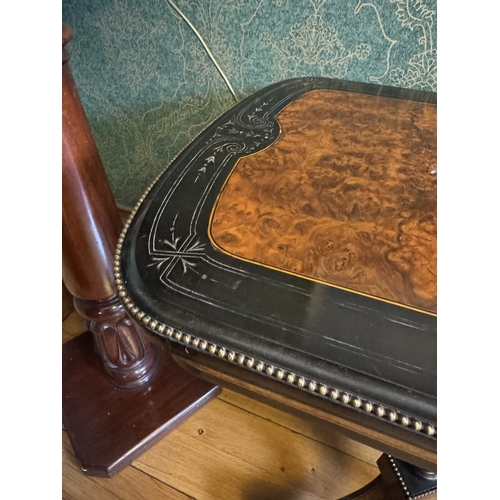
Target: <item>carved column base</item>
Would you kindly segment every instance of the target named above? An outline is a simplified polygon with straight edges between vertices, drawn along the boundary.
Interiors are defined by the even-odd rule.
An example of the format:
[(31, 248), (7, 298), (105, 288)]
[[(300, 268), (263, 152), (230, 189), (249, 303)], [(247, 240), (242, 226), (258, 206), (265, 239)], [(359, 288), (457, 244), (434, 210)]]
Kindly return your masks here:
[(75, 307), (85, 320), (87, 328), (93, 333), (96, 352), (101, 356), (104, 368), (111, 382), (120, 389), (131, 390), (136, 389), (152, 380), (158, 369), (158, 357), (148, 335), (137, 323), (133, 322), (120, 302), (116, 294), (105, 300), (97, 301), (86, 301), (78, 298), (74, 298)]
[(111, 477), (124, 468), (219, 393), (219, 388), (184, 371), (175, 362), (167, 351), (158, 343), (157, 350), (159, 361), (156, 375), (146, 383), (140, 385), (140, 389), (130, 391), (118, 390), (105, 374), (101, 356), (94, 349), (93, 334), (89, 331), (63, 344), (62, 387), (63, 424), (82, 469), (87, 475)]

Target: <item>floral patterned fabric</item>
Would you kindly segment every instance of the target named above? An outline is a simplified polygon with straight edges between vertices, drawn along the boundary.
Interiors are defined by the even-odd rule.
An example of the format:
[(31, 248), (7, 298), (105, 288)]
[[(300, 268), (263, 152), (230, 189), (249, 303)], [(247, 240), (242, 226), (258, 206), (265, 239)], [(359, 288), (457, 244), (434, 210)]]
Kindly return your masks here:
[(118, 203), (131, 208), (151, 182), (196, 135), (235, 103), (256, 90), (277, 81), (298, 76), (321, 76), (417, 89), (436, 91), (436, 0), (274, 0), (177, 0), (173, 1), (201, 36), (234, 91), (235, 97), (195, 33), (168, 0), (63, 0), (63, 22), (72, 28), (74, 36), (69, 45), (72, 71), (112, 188)]

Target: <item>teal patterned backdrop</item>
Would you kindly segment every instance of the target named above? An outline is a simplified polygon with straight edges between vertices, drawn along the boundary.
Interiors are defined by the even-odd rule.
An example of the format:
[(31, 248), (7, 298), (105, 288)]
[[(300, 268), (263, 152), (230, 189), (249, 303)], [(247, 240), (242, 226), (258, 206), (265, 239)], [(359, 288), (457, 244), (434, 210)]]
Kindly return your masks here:
[[(235, 102), (233, 95), (194, 32), (166, 0), (63, 0), (63, 22), (72, 28), (74, 37), (68, 46), (72, 54), (71, 67), (115, 196), (120, 205), (131, 208), (151, 182), (191, 139)], [(175, 4), (198, 31), (225, 75), (239, 100), (265, 85), (294, 76), (325, 76), (378, 84), (436, 91), (436, 0), (292, 0), (175, 0)]]

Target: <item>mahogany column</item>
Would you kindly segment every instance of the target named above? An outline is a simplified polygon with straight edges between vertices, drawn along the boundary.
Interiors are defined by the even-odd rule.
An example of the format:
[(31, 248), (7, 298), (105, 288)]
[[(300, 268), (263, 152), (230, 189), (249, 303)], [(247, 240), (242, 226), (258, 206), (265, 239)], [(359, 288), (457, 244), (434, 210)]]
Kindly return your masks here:
[[(94, 335), (95, 346), (103, 361), (104, 368), (112, 382), (123, 389), (131, 389), (144, 383), (154, 376), (158, 366), (158, 358), (147, 336), (132, 322), (118, 299), (113, 270), (113, 256), (122, 225), (108, 182), (68, 65), (68, 54), (63, 47), (62, 107), (63, 143), (62, 153), (63, 209), (62, 225), (63, 237), (63, 279), (67, 288), (74, 297), (75, 307), (86, 320), (87, 326)], [(63, 29), (63, 44), (70, 39), (69, 29)]]
[(92, 475), (111, 476), (123, 468), (201, 405), (217, 394), (216, 387), (185, 372), (172, 361), (169, 354), (150, 340), (148, 334), (129, 317), (118, 299), (113, 270), (114, 252), (122, 226), (114, 199), (68, 64), (69, 56), (65, 48), (71, 37), (71, 31), (63, 25), (62, 38), (63, 47), (62, 68), (62, 101), (63, 273), (64, 283), (73, 296), (76, 309), (85, 319), (89, 332), (63, 345), (63, 422), (83, 470)]

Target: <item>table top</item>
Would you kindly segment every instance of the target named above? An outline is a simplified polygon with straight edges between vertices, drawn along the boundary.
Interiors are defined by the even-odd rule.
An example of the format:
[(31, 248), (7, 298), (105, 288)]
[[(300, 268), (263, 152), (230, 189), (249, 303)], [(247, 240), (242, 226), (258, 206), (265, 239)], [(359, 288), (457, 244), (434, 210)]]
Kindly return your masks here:
[(201, 133), (150, 187), (134, 210), (119, 241), (115, 271), (119, 293), (131, 314), (150, 330), (173, 341), (327, 399), (335, 405), (344, 405), (436, 440), (436, 94), (319, 78), (300, 78), (274, 84), (240, 102)]

